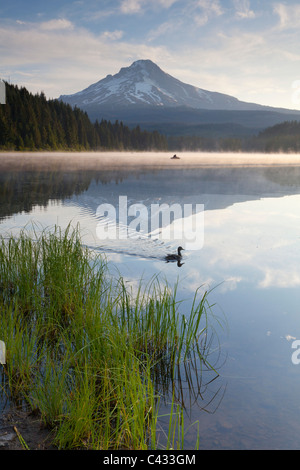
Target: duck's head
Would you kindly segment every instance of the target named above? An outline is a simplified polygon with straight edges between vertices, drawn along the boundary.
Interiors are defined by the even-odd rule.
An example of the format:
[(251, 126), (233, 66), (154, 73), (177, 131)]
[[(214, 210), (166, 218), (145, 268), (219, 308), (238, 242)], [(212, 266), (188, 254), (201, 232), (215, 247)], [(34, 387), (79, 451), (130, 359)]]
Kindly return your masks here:
[(185, 249), (180, 246), (178, 248), (178, 255), (181, 256), (181, 251)]

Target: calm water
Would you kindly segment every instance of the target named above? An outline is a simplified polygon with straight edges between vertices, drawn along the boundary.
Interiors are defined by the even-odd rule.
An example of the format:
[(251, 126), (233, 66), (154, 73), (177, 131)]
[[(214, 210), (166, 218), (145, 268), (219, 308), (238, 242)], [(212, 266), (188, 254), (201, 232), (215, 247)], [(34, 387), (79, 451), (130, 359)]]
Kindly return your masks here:
[[(199, 421), (200, 449), (300, 449), (300, 365), (292, 363), (293, 341), (300, 338), (300, 158), (291, 155), (286, 157), (253, 155), (243, 156), (203, 154), (182, 155), (180, 160), (172, 161), (169, 154), (58, 154), (10, 155), (0, 154), (0, 234), (16, 233), (25, 226), (30, 227), (33, 221), (37, 230), (56, 225), (66, 227), (70, 221), (75, 225), (79, 222), (84, 242), (92, 249), (105, 253), (112, 271), (119, 271), (134, 288), (142, 276), (147, 281), (157, 273), (172, 286), (178, 281), (178, 297), (185, 300), (188, 309), (195, 290), (201, 285), (200, 291), (212, 289), (209, 298), (213, 314), (210, 320), (212, 342), (209, 358), (220, 374), (212, 383), (210, 373), (198, 370), (196, 379), (198, 386), (191, 393), (183, 373), (182, 380), (183, 397), (186, 408), (186, 423)], [(117, 206), (120, 196), (127, 196), (128, 205), (141, 203), (148, 209), (155, 203), (204, 204), (203, 245), (185, 250), (183, 264), (165, 263), (162, 257), (169, 251), (176, 251), (178, 240), (159, 240), (144, 234), (133, 240), (99, 240), (97, 227), (103, 227), (103, 218), (96, 214), (98, 206), (105, 203)], [(193, 447), (198, 427), (192, 426), (186, 433), (186, 447)]]

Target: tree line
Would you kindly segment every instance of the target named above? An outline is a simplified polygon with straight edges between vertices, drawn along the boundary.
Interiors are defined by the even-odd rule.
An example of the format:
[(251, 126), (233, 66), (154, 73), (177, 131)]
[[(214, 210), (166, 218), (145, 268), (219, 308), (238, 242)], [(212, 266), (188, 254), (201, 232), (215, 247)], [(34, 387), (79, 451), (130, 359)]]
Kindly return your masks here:
[(76, 107), (74, 109), (69, 105), (58, 100), (47, 100), (43, 92), (34, 95), (25, 88), (6, 83), (6, 105), (0, 105), (0, 149), (5, 150), (139, 150), (167, 150), (167, 139), (157, 131), (150, 132), (142, 130), (138, 125), (133, 130), (119, 121), (112, 123), (106, 120), (91, 122), (86, 112)]
[(91, 122), (86, 112), (76, 107), (72, 109), (70, 105), (58, 100), (47, 100), (44, 93), (34, 95), (25, 88), (6, 83), (6, 105), (0, 105), (0, 150), (104, 150), (145, 150), (196, 151), (267, 152), (300, 152), (300, 121), (287, 121), (265, 129), (257, 135), (249, 136), (229, 136), (225, 137), (190, 135), (178, 135), (166, 136), (156, 131), (150, 131), (142, 130), (139, 125), (132, 129), (117, 120), (113, 123), (106, 120)]
[(242, 136), (214, 137), (207, 137), (194, 135), (176, 136), (170, 136), (168, 139), (168, 146), (170, 150), (183, 151), (181, 150), (192, 151), (219, 151), (224, 152), (228, 151), (235, 152), (258, 152), (269, 153), (273, 152), (294, 153), (300, 153), (300, 121), (285, 121), (285, 122), (269, 127), (262, 131), (257, 135), (241, 137)]

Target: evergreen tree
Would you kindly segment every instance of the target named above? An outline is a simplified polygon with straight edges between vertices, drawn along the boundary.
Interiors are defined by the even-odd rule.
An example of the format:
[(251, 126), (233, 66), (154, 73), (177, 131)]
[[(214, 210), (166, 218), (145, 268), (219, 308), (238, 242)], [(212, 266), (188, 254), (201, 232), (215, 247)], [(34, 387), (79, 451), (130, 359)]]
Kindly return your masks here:
[(0, 149), (33, 150), (115, 150), (124, 150), (165, 149), (167, 145), (165, 137), (157, 133), (151, 133), (141, 130), (139, 126), (132, 130), (117, 120), (113, 125), (110, 121), (103, 120), (99, 122), (92, 123), (86, 113), (76, 107), (74, 109), (69, 105), (57, 100), (47, 100), (44, 93), (33, 95), (23, 87), (19, 89), (18, 86), (6, 84), (6, 90), (7, 104), (0, 106)]

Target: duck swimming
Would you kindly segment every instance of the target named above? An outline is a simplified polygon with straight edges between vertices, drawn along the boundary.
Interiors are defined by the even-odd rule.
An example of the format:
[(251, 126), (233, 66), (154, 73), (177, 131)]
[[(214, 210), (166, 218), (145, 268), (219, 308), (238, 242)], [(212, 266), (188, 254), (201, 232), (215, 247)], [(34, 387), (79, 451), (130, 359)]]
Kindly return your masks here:
[(178, 254), (167, 254), (165, 258), (167, 262), (170, 261), (180, 261), (182, 258), (181, 251), (184, 250), (180, 245), (177, 250)]

